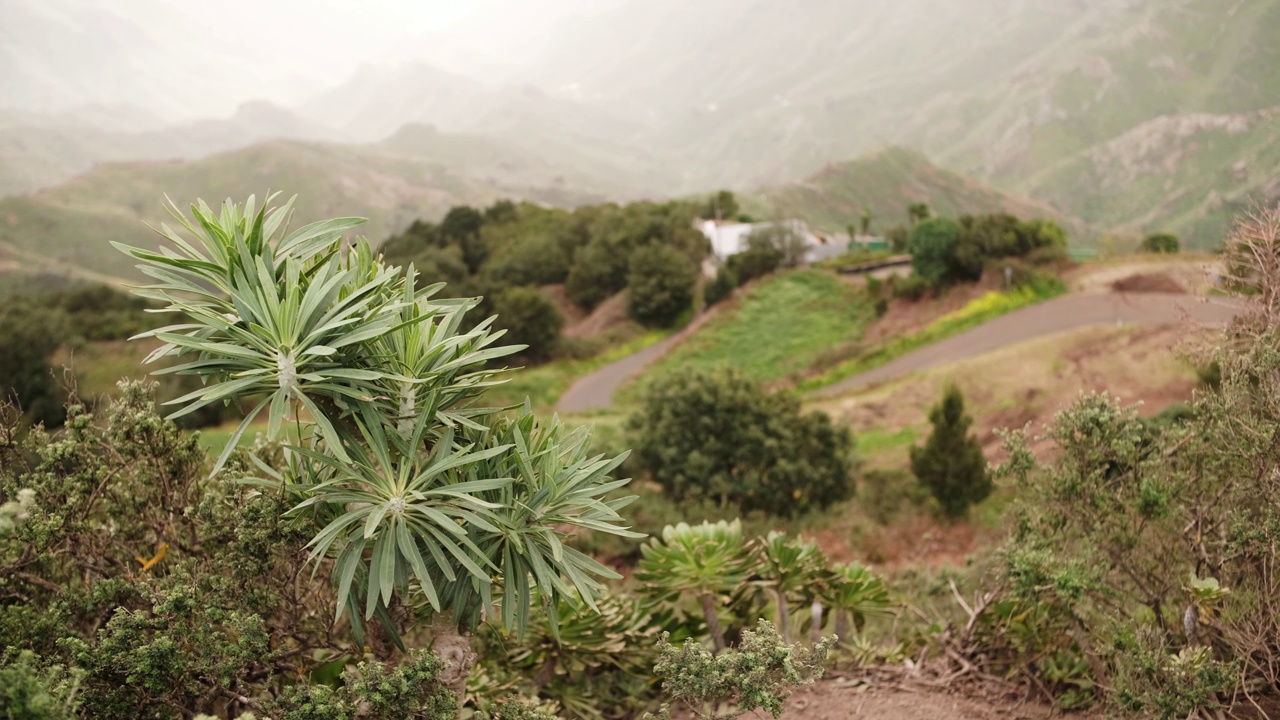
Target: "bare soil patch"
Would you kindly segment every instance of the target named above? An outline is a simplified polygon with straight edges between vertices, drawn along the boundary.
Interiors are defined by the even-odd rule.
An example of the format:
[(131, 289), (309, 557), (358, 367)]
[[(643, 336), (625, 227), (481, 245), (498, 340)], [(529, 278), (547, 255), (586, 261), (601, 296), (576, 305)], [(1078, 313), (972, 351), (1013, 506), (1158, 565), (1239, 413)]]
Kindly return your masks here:
[(976, 690), (969, 693), (941, 690), (917, 690), (867, 686), (854, 679), (834, 676), (799, 690), (788, 700), (783, 720), (1043, 720), (1051, 717), (1074, 718), (1081, 720), (1099, 720), (1106, 716), (1096, 711), (1065, 714), (1038, 700), (1030, 700), (1016, 692), (983, 692)]
[(1111, 289), (1116, 292), (1147, 293), (1185, 293), (1190, 292), (1184, 284), (1167, 273), (1139, 273), (1114, 281), (1111, 285)]
[[(927, 411), (937, 401), (947, 383), (954, 383), (965, 393), (967, 410), (975, 419), (973, 428), (989, 458), (996, 459), (1000, 442), (995, 430), (1031, 424), (1036, 431), (1085, 391), (1107, 391), (1125, 403), (1142, 402), (1144, 414), (1156, 414), (1172, 403), (1188, 400), (1197, 381), (1193, 368), (1181, 356), (1190, 344), (1203, 340), (1213, 331), (1177, 326), (1103, 327), (1069, 331), (1022, 343), (911, 376), (868, 390), (813, 404), (852, 428), (855, 433), (912, 427), (927, 433)], [(901, 467), (907, 453), (905, 449), (866, 459), (874, 465)]]

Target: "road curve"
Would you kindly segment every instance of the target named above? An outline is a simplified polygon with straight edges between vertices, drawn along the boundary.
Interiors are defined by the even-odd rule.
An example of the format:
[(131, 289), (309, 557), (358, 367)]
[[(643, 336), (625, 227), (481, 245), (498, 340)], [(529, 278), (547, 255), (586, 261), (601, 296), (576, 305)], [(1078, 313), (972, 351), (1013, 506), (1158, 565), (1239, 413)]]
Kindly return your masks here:
[(614, 392), (628, 379), (638, 374), (650, 363), (660, 358), (681, 339), (682, 334), (678, 333), (614, 362), (604, 366), (591, 373), (576, 380), (561, 397), (556, 405), (556, 411), (565, 414), (582, 413), (611, 407)]
[(1241, 309), (1239, 303), (1226, 298), (1208, 298), (1184, 294), (1158, 293), (1108, 293), (1067, 295), (1008, 313), (969, 330), (903, 355), (882, 366), (845, 379), (810, 393), (814, 397), (831, 397), (908, 374), (983, 354), (1003, 347), (1046, 335), (1093, 325), (1124, 324), (1149, 325), (1168, 325), (1189, 322), (1205, 325), (1223, 325)]

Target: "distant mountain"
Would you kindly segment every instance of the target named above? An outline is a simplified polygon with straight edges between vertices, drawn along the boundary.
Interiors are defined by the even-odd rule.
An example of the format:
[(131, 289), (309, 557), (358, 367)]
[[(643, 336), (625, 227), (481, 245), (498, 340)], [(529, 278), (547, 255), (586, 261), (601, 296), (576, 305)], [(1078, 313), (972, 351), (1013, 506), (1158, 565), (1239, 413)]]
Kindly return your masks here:
[(339, 132), (302, 118), (292, 112), (263, 101), (243, 103), (230, 118), (203, 120), (166, 127), (146, 127), (145, 115), (136, 116), (139, 129), (129, 129), (131, 112), (127, 109), (99, 107), (50, 115), (11, 112), (6, 116), (0, 113), (0, 196), (19, 194), (56, 185), (88, 170), (97, 163), (113, 161), (192, 159), (246, 146), (269, 139), (332, 140), (341, 138)]
[(297, 106), (298, 113), (337, 128), (353, 137), (369, 141), (382, 140), (409, 123), (431, 125), (445, 132), (489, 135), (501, 141), (556, 156), (563, 164), (575, 164), (590, 171), (626, 175), (629, 183), (656, 192), (670, 191), (670, 180), (677, 170), (657, 160), (647, 139), (652, 129), (625, 113), (570, 98), (556, 96), (531, 85), (490, 85), (419, 62), (385, 66), (364, 66), (343, 83)]
[[(689, 191), (723, 184), (743, 188), (803, 178), (837, 158), (851, 158), (888, 143), (916, 146), (945, 167), (1050, 203), (1092, 222), (1148, 230), (1168, 224), (1194, 233), (1194, 242), (1207, 245), (1221, 230), (1222, 202), (1271, 187), (1255, 180), (1280, 170), (1266, 151), (1263, 125), (1227, 143), (1215, 142), (1213, 133), (1158, 134), (1171, 169), (1130, 181), (1134, 167), (1115, 163), (1108, 146), (1165, 126), (1184, 127), (1206, 114), (1247, 122), (1252, 113), (1279, 106), (1280, 0), (1008, 0), (872, 0), (796, 4), (790, 0), (633, 0), (619, 8), (564, 25), (533, 74), (546, 88), (632, 114), (659, 129), (645, 140), (651, 152), (680, 169), (679, 187)], [(1237, 184), (1232, 168), (1244, 161), (1255, 181)], [(1097, 199), (1096, 187), (1107, 187), (1105, 202)]]
[(1086, 224), (1042, 203), (1003, 192), (983, 183), (937, 167), (918, 151), (899, 147), (890, 147), (849, 162), (830, 165), (803, 181), (770, 187), (744, 196), (744, 210), (761, 218), (800, 217), (815, 227), (829, 231), (842, 231), (858, 223), (864, 207), (872, 212), (872, 232), (883, 232), (892, 225), (907, 223), (907, 205), (919, 202), (927, 203), (934, 214), (952, 217), (1005, 211), (1021, 218), (1053, 218), (1065, 226), (1073, 243), (1092, 240), (1093, 231)]
[(211, 204), (276, 190), (299, 195), (296, 218), (302, 222), (338, 216), (362, 216), (370, 219), (360, 232), (377, 243), (419, 218), (438, 219), (451, 206), (462, 203), (485, 204), (506, 196), (557, 205), (593, 203), (633, 193), (613, 177), (595, 177), (558, 162), (555, 157), (504, 145), (482, 137), (440, 133), (414, 125), (382, 143), (362, 145), (273, 141), (193, 161), (139, 162), (100, 165), (68, 183), (27, 196), (0, 199), (0, 257), (27, 270), (59, 269), (97, 277), (134, 278), (136, 272), (128, 259), (110, 247), (109, 240), (146, 245), (157, 239), (143, 224), (168, 221), (161, 204), (166, 195), (183, 206), (201, 197)]

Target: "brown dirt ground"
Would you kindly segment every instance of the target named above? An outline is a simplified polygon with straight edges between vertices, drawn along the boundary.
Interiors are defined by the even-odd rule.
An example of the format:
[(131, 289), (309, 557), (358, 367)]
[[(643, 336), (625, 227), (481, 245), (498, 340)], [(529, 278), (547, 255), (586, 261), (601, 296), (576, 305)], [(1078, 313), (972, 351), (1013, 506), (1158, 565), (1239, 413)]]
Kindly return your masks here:
[(1143, 402), (1142, 413), (1155, 414), (1172, 403), (1189, 399), (1196, 382), (1194, 370), (1179, 356), (1210, 336), (1213, 331), (1177, 326), (1095, 326), (1061, 333), (1015, 345), (860, 392), (814, 404), (850, 426), (856, 433), (874, 429), (889, 430), (905, 427), (925, 428), (928, 408), (936, 402), (946, 384), (952, 381), (964, 392), (969, 413), (975, 417), (974, 430), (992, 457), (999, 445), (994, 429), (1027, 425), (1041, 426), (1084, 391), (1108, 391), (1127, 403)]
[(1111, 289), (1116, 292), (1151, 293), (1187, 293), (1188, 289), (1179, 280), (1167, 273), (1138, 273), (1114, 281), (1111, 285)]
[(1016, 693), (966, 693), (941, 690), (909, 690), (867, 686), (853, 680), (834, 677), (820, 681), (813, 686), (799, 689), (788, 701), (782, 720), (1044, 720), (1051, 717), (1075, 718), (1079, 720), (1100, 720), (1106, 716), (1096, 711), (1065, 714), (1035, 700), (1029, 700)]

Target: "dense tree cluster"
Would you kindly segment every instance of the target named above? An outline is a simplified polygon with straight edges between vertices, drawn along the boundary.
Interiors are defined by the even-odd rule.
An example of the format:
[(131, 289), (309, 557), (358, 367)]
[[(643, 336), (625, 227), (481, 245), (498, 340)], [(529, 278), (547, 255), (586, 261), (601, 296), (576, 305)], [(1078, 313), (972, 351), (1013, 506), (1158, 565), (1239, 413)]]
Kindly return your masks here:
[(978, 280), (989, 262), (1000, 259), (1021, 258), (1036, 264), (1065, 258), (1066, 236), (1062, 228), (1052, 220), (1038, 219), (1025, 221), (1008, 214), (998, 213), (989, 215), (964, 215), (957, 219), (934, 217), (921, 220), (910, 231), (908, 248), (913, 257), (913, 271), (926, 285), (934, 287), (957, 282), (970, 282)]
[[(122, 341), (147, 329), (153, 319), (146, 311), (152, 304), (105, 285), (89, 285), (48, 293), (6, 297), (0, 307), (0, 399), (14, 402), (26, 412), (28, 418), (49, 427), (59, 426), (63, 422), (65, 393), (61, 367), (55, 367), (55, 352), (65, 348), (74, 359), (75, 350), (87, 343), (105, 341)], [(190, 380), (166, 377), (158, 394), (163, 401), (195, 388)], [(185, 427), (198, 427), (218, 422), (224, 414), (219, 406), (190, 416), (182, 421)]]
[[(388, 263), (413, 264), (426, 282), (446, 281), (448, 295), (490, 297), (477, 308), (477, 314), (495, 312), (500, 293), (515, 288), (533, 288), (563, 283), (568, 299), (587, 311), (619, 292), (633, 290), (630, 308), (634, 319), (648, 325), (665, 325), (691, 305), (698, 266), (709, 250), (704, 236), (693, 225), (699, 209), (687, 202), (612, 204), (567, 210), (547, 208), (530, 203), (498, 202), (484, 210), (464, 206), (452, 208), (439, 223), (416, 222), (403, 233), (388, 239), (381, 249)], [(553, 351), (541, 329), (547, 327), (545, 314), (537, 313), (537, 327), (524, 330), (514, 318), (498, 322), (518, 337), (541, 340), (530, 346), (532, 358), (547, 358)]]

